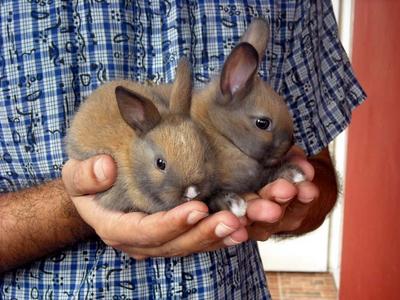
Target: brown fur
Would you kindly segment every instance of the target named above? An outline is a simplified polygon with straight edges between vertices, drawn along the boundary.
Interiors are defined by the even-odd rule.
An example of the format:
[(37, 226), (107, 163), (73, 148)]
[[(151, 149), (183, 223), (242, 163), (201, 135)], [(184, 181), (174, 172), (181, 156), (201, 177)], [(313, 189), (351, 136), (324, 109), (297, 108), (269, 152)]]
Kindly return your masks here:
[(264, 19), (260, 18), (255, 18), (251, 23), (245, 33), (241, 36), (240, 42), (246, 42), (250, 44), (254, 47), (257, 52), (259, 56), (259, 62), (263, 58), (266, 47), (268, 43), (269, 37), (270, 32), (269, 31), (268, 23)]
[[(190, 114), (190, 107), (191, 101), (182, 101), (182, 99), (192, 99), (192, 82), (191, 77), (192, 77), (190, 64), (188, 60), (182, 58), (178, 66), (176, 72), (176, 78), (175, 83), (172, 87), (171, 97), (170, 102), (170, 109), (172, 113)], [(161, 88), (167, 86), (169, 85), (161, 85)]]
[[(160, 99), (158, 94), (154, 92), (152, 87), (147, 87), (131, 81), (121, 80), (107, 83), (92, 93), (82, 105), (74, 118), (67, 137), (67, 151), (70, 157), (81, 160), (97, 154), (111, 154), (118, 165), (118, 173), (117, 180), (113, 187), (107, 191), (98, 195), (99, 202), (108, 208), (124, 211), (137, 210), (150, 213), (171, 208), (185, 201), (182, 196), (186, 187), (196, 185), (200, 192), (198, 199), (203, 199), (210, 194), (213, 186), (213, 174), (214, 158), (206, 138), (201, 129), (190, 119), (189, 115), (191, 92), (191, 76), (188, 76), (188, 66), (186, 62), (179, 64), (177, 78), (173, 86), (168, 86), (168, 94), (172, 99), (169, 112), (168, 107)], [(131, 113), (124, 103), (130, 103), (126, 97), (141, 98), (138, 108), (134, 107)], [(155, 162), (159, 155), (168, 162), (165, 172), (157, 169)], [(146, 126), (142, 129), (135, 125), (144, 122)], [(118, 87), (123, 87), (122, 91), (118, 97)], [(158, 110), (154, 108), (152, 102), (157, 105)], [(146, 103), (145, 108), (141, 106), (142, 102)]]

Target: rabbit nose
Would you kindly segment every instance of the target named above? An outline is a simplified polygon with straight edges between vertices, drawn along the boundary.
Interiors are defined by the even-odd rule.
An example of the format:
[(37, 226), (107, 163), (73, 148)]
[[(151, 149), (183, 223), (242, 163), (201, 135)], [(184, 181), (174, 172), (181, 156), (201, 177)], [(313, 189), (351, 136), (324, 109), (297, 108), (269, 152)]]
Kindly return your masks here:
[(184, 193), (184, 198), (191, 200), (197, 197), (200, 193), (197, 187), (193, 185), (192, 185), (188, 187), (187, 187)]

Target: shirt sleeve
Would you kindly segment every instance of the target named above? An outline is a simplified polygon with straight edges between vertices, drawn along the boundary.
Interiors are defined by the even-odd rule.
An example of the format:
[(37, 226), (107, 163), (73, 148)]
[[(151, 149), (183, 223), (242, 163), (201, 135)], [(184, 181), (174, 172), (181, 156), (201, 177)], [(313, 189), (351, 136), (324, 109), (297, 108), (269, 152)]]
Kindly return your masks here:
[(355, 76), (347, 55), (338, 37), (338, 28), (330, 1), (297, 1), (292, 21), (286, 24), (290, 37), (287, 41), (287, 48), (283, 71), (281, 90), (292, 112), (295, 126), (295, 135), (297, 142), (305, 149), (308, 154), (316, 154), (349, 125), (353, 109), (365, 99), (366, 95)]

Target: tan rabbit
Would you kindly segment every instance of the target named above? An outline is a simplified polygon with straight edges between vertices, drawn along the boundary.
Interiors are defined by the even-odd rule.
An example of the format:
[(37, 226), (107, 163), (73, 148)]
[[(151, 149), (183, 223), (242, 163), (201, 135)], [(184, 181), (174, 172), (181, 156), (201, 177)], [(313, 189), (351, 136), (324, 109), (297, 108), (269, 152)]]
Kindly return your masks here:
[(191, 73), (187, 60), (181, 60), (178, 66), (174, 84), (168, 88), (169, 107), (164, 105), (152, 91), (152, 88), (127, 80), (113, 81), (105, 84), (92, 93), (82, 105), (74, 118), (66, 140), (67, 151), (70, 158), (82, 160), (97, 154), (109, 154), (115, 159), (118, 169), (117, 179), (113, 187), (97, 196), (101, 204), (107, 208), (123, 211), (142, 211), (148, 213), (169, 209), (194, 198), (201, 200), (209, 196), (213, 189), (214, 175), (214, 157), (205, 134), (189, 117), (192, 86)]
[[(237, 194), (252, 191), (256, 191), (267, 183), (279, 177), (283, 177), (296, 182), (304, 180), (304, 176), (298, 168), (286, 163), (282, 163), (282, 159), (293, 143), (293, 126), (292, 119), (287, 106), (282, 98), (265, 82), (257, 74), (260, 60), (263, 56), (267, 46), (269, 32), (268, 25), (263, 19), (255, 19), (243, 35), (240, 43), (231, 52), (224, 64), (221, 74), (206, 87), (194, 93), (192, 103), (191, 112), (192, 118), (204, 128), (214, 149), (217, 163), (216, 177), (219, 193), (210, 199), (209, 205), (212, 210), (229, 209), (239, 216), (245, 214), (246, 206), (244, 202)], [(167, 94), (164, 89), (162, 93)]]

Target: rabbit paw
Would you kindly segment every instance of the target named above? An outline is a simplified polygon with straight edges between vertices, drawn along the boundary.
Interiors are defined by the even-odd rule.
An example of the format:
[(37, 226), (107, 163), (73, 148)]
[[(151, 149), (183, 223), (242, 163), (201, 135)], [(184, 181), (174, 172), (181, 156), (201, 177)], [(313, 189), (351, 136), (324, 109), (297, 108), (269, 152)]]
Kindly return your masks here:
[(290, 164), (286, 164), (281, 167), (278, 171), (276, 175), (276, 178), (282, 178), (296, 184), (307, 180), (306, 179), (304, 172), (298, 167), (294, 165)]
[(246, 201), (239, 196), (235, 193), (229, 192), (222, 192), (217, 195), (217, 196), (213, 198), (209, 206), (213, 211), (228, 210), (238, 217), (240, 217), (245, 216), (247, 207)]

